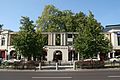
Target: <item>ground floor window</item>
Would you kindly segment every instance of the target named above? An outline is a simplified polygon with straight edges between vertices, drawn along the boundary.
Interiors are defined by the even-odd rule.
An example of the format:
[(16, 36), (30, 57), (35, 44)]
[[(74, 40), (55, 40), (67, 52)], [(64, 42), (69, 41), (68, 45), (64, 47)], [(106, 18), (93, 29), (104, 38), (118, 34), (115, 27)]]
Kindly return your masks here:
[(78, 60), (78, 55), (74, 50), (70, 50), (72, 51), (69, 51), (68, 56), (68, 61), (72, 61), (72, 58), (74, 60)]

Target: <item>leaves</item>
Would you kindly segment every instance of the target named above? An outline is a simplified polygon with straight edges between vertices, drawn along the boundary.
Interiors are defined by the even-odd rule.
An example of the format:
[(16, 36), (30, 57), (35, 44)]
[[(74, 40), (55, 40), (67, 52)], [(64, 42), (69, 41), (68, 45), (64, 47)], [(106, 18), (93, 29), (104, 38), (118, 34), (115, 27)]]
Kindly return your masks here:
[(33, 23), (33, 21), (28, 18), (30, 17), (22, 17), (22, 19), (20, 21), (21, 25), (20, 30), (16, 35), (13, 42), (15, 42), (13, 44), (16, 50), (20, 52), (19, 53), (23, 55), (25, 57), (29, 57), (30, 58), (32, 56), (40, 56), (42, 52), (43, 44), (42, 36), (41, 33), (36, 31), (35, 28), (36, 27)]
[[(77, 21), (81, 24), (78, 24), (79, 28), (78, 27), (79, 34), (75, 41), (75, 44), (74, 45), (77, 51), (85, 58), (93, 57), (97, 55), (99, 52), (104, 53), (106, 53), (112, 50), (112, 47), (110, 42), (107, 38), (106, 40), (103, 33), (102, 35), (102, 32), (103, 28), (100, 23), (99, 24), (95, 18), (94, 20), (94, 16), (91, 11), (90, 13), (89, 11), (89, 15), (88, 16), (84, 16), (84, 14), (82, 18), (78, 18)], [(80, 13), (76, 15), (81, 15), (81, 13)]]

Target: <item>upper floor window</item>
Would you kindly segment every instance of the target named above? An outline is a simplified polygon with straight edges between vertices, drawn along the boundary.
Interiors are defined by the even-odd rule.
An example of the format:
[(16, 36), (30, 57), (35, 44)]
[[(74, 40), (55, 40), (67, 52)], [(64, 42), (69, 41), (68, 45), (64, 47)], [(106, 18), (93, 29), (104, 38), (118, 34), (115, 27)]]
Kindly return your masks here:
[(4, 46), (5, 44), (5, 39), (6, 38), (2, 37), (1, 44), (1, 46)]
[(72, 34), (68, 34), (68, 38), (72, 38)]
[(117, 38), (118, 46), (120, 46), (120, 32), (117, 32)]

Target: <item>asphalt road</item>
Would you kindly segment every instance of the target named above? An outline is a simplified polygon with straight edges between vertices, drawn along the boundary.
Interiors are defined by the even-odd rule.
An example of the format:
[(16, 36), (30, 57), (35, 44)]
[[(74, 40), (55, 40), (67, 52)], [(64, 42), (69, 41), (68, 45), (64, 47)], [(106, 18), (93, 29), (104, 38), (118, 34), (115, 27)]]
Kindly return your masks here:
[(73, 71), (64, 71), (64, 72), (62, 71), (58, 72), (60, 71), (52, 71), (54, 72), (50, 71), (40, 72), (36, 71), (38, 72), (32, 71), (26, 71), (28, 72), (24, 71), (0, 71), (0, 80), (120, 80), (120, 70), (93, 70), (91, 71), (75, 71), (77, 72)]

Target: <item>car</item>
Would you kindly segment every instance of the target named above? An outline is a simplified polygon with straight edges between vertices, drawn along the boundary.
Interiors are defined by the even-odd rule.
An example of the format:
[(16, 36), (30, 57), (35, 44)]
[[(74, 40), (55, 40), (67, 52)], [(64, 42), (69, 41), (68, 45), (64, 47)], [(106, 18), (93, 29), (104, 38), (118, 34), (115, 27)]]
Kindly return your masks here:
[(110, 58), (109, 61), (112, 62), (120, 62), (120, 56), (115, 56), (114, 58)]
[(85, 61), (99, 61), (99, 59), (97, 58), (90, 58), (88, 59), (83, 60)]
[(20, 60), (14, 59), (11, 59), (7, 60), (3, 60), (2, 63), (8, 62), (9, 63), (20, 62)]

